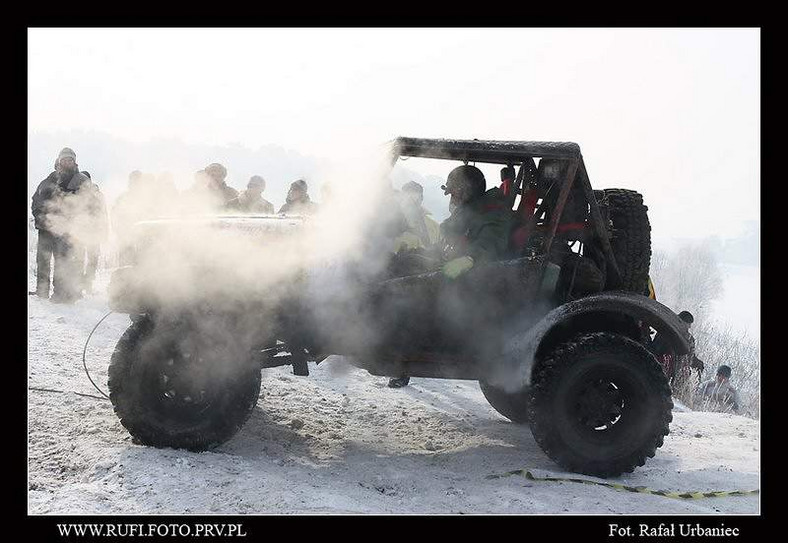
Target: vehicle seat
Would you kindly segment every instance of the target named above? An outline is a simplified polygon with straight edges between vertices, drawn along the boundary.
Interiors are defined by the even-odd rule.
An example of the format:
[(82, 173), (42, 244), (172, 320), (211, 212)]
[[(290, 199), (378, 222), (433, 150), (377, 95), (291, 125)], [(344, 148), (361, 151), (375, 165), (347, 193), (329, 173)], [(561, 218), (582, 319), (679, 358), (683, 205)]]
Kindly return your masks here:
[(536, 204), (540, 196), (540, 191), (534, 187), (529, 187), (525, 192), (518, 206), (517, 210), (514, 211), (515, 217), (514, 223), (510, 235), (510, 249), (513, 255), (518, 257), (522, 255), (529, 238), (528, 225), (528, 221), (533, 215), (536, 209)]

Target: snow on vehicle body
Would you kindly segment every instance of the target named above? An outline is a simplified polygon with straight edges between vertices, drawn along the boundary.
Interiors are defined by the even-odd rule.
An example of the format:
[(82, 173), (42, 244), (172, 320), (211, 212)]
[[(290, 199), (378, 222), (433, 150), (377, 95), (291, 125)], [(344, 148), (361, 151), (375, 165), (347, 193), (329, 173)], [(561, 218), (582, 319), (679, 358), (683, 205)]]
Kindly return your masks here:
[[(292, 233), (304, 228), (304, 221), (287, 217), (216, 218), (207, 221), (209, 236), (255, 232), (246, 242), (271, 254), (248, 265), (216, 258), (190, 261), (187, 272), (179, 269), (173, 281), (160, 282), (156, 272), (168, 253), (164, 226), (183, 232), (185, 224), (175, 221), (147, 225), (153, 238), (145, 247), (164, 247), (149, 263), (116, 271), (110, 286), (112, 308), (132, 315), (133, 324), (118, 344), (109, 371), (110, 395), (120, 420), (137, 440), (145, 444), (201, 450), (227, 440), (239, 430), (258, 401), (262, 368), (293, 364), (295, 374), (308, 375), (307, 363), (338, 354), (375, 375), (465, 379), (478, 380), (490, 405), (514, 422), (528, 422), (537, 442), (552, 459), (568, 470), (602, 476), (616, 475), (639, 466), (661, 446), (671, 418), (670, 387), (654, 356), (647, 349), (651, 329), (668, 337), (677, 355), (691, 353), (689, 329), (671, 310), (646, 296), (650, 253), (650, 229), (641, 195), (624, 189), (592, 190), (578, 144), (547, 142), (509, 142), (399, 138), (392, 143), (392, 166), (399, 157), (418, 157), (511, 166), (519, 170), (507, 188), (514, 220), (507, 259), (475, 267), (452, 282), (435, 270), (399, 277), (360, 273), (350, 262), (335, 283), (303, 266), (295, 273), (278, 258), (305, 250)], [(233, 288), (212, 287), (218, 274), (234, 273)], [(192, 288), (173, 298), (181, 282), (200, 285), (197, 296)], [(268, 280), (257, 288), (261, 275)]]

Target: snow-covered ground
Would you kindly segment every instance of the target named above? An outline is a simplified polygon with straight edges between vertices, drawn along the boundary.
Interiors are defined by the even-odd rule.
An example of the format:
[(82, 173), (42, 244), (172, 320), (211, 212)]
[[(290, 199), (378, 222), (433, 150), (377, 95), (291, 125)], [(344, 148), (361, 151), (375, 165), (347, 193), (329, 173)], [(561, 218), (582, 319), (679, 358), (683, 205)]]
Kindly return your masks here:
[[(341, 357), (331, 357), (319, 366), (310, 363), (310, 377), (295, 377), (289, 368), (264, 370), (261, 396), (249, 421), (233, 439), (213, 451), (199, 453), (134, 445), (112, 411), (111, 404), (92, 387), (82, 368), (82, 349), (92, 328), (108, 310), (104, 293), (68, 307), (29, 297), (29, 490), (28, 501), (30, 514), (161, 514), (344, 513), (665, 514), (760, 513), (760, 496), (750, 496), (681, 500), (579, 484), (529, 481), (519, 476), (487, 480), (487, 476), (527, 467), (537, 475), (578, 477), (561, 471), (537, 446), (527, 426), (517, 426), (495, 412), (486, 402), (476, 382), (413, 378), (409, 387), (389, 390), (386, 380), (347, 365)], [(760, 488), (759, 422), (735, 415), (677, 410), (666, 443), (645, 466), (613, 480), (628, 485), (675, 491), (747, 490)], [(86, 359), (92, 378), (106, 391), (106, 370), (114, 344), (129, 323), (127, 315), (111, 315), (93, 335)]]

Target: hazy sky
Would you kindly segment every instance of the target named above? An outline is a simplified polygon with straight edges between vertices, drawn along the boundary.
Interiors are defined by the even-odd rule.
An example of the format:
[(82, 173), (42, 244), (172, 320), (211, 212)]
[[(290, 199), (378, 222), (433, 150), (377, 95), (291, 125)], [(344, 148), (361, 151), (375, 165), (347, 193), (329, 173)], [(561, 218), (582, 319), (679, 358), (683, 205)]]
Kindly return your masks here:
[(98, 130), (126, 140), (141, 142), (169, 136), (195, 143), (240, 144), (252, 148), (274, 143), (316, 157), (337, 157), (399, 136), (574, 141), (580, 144), (594, 188), (627, 187), (642, 191), (648, 203), (655, 237), (736, 235), (746, 220), (759, 220), (760, 150), (760, 30), (756, 29), (283, 29), (30, 29), (28, 34), (29, 130), (49, 132), (77, 129)]

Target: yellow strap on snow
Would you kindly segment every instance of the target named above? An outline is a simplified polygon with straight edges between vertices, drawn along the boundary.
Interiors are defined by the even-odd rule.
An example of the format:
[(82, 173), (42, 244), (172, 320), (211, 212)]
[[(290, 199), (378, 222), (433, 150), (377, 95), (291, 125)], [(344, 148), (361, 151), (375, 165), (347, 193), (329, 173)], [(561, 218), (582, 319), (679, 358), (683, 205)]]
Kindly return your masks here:
[(738, 496), (759, 494), (759, 490), (711, 491), (699, 492), (701, 491), (689, 492), (672, 492), (664, 490), (655, 490), (642, 486), (633, 487), (620, 484), (595, 481), (577, 478), (537, 477), (533, 475), (530, 471), (524, 469), (520, 469), (497, 475), (489, 475), (486, 479), (496, 479), (511, 476), (519, 475), (534, 481), (565, 482), (570, 482), (602, 486), (619, 490), (630, 492), (654, 495), (671, 498), (684, 499), (693, 499), (734, 496)]

